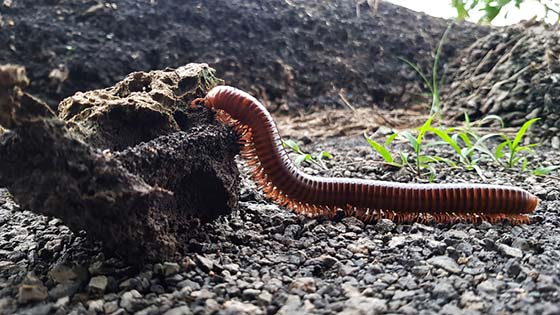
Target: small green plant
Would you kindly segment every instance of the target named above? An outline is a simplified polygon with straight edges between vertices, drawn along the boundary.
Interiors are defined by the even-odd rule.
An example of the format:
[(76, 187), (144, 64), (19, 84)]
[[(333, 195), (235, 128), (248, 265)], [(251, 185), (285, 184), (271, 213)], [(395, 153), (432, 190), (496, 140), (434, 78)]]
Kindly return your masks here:
[(381, 155), (385, 162), (385, 163), (394, 167), (401, 168), (405, 166), (406, 160), (405, 158), (404, 160), (402, 155), (398, 155), (401, 159), (400, 163), (396, 162), (395, 158), (393, 156), (388, 147), (397, 137), (399, 134), (395, 132), (390, 136), (387, 139), (383, 144), (378, 143), (370, 137), (369, 137), (364, 132), (364, 137), (373, 149)]
[(427, 77), (417, 64), (414, 63), (403, 57), (396, 57), (400, 60), (412, 68), (420, 77), (424, 83), (428, 88), (432, 97), (432, 101), (430, 109), (430, 113), (432, 116), (435, 115), (439, 117), (441, 114), (440, 90), (439, 89), (440, 83), (438, 80), (438, 68), (442, 50), (445, 41), (454, 23), (450, 23), (440, 39), (435, 54), (434, 63), (433, 61), (431, 80)]
[[(503, 157), (507, 158), (506, 166), (513, 169), (520, 161), (522, 164), (522, 170), (525, 171), (527, 167), (528, 162), (526, 156), (523, 156), (519, 153), (526, 151), (532, 154), (534, 152), (533, 148), (538, 144), (519, 145), (522, 139), (529, 128), (532, 125), (539, 120), (539, 118), (536, 118), (526, 121), (522, 126), (517, 132), (513, 140), (508, 137), (507, 135), (503, 134), (501, 136), (504, 141), (497, 146), (494, 154), (495, 158), (499, 160)], [(507, 147), (508, 152), (503, 151)]]
[(286, 148), (290, 149), (294, 152), (298, 154), (298, 157), (294, 161), (295, 164), (299, 166), (304, 162), (308, 162), (309, 163), (314, 164), (324, 169), (328, 169), (323, 160), (326, 159), (333, 159), (333, 157), (330, 153), (326, 151), (322, 151), (314, 156), (308, 153), (303, 152), (299, 146), (295, 141), (290, 139), (286, 140), (282, 139), (282, 145)]
[[(492, 120), (498, 121), (503, 129), (505, 124), (499, 116), (490, 115), (476, 122), (471, 122), (469, 116), (465, 113), (465, 124), (459, 127), (445, 128), (432, 125), (433, 115), (417, 130), (418, 134), (415, 136), (408, 131), (394, 133), (382, 144), (364, 134), (365, 138), (372, 148), (382, 157), (386, 164), (399, 168), (408, 167), (421, 178), (428, 173), (430, 182), (435, 178), (436, 172), (435, 165), (439, 163), (444, 163), (449, 167), (456, 168), (458, 167), (468, 171), (474, 170), (484, 180), (483, 170), (480, 165), (480, 161), (488, 161), (500, 166), (511, 168), (520, 165), (520, 172), (529, 172), (536, 176), (544, 176), (560, 169), (560, 165), (556, 165), (544, 167), (538, 167), (530, 170), (529, 159), (521, 153), (534, 154), (534, 148), (536, 144), (521, 145), (521, 141), (531, 125), (539, 119), (532, 119), (528, 121), (515, 133), (515, 137), (511, 139), (503, 133), (489, 133), (481, 136), (474, 130)], [(444, 158), (440, 156), (426, 154), (424, 148), (435, 146), (446, 145), (453, 149), (455, 158)], [(404, 138), (413, 150), (415, 155), (411, 156), (401, 151), (392, 152), (389, 146), (399, 137)], [(496, 145), (494, 151), (486, 144), (492, 137), (503, 140)], [(431, 136), (435, 136), (439, 141), (434, 140)]]

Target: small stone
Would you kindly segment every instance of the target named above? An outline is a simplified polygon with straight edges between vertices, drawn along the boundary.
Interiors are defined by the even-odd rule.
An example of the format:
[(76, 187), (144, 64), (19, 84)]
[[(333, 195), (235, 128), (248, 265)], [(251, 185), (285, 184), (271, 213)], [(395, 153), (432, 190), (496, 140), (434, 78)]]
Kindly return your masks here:
[(484, 309), (485, 306), (482, 298), (471, 291), (467, 291), (462, 294), (459, 303), (460, 307), (461, 305), (464, 309), (475, 310), (480, 310)]
[(382, 233), (386, 233), (390, 232), (394, 229), (396, 225), (393, 221), (386, 219), (380, 219), (375, 225), (375, 229), (380, 232)]
[(396, 290), (392, 298), (392, 300), (395, 300), (408, 299), (418, 294), (418, 292), (413, 290), (411, 291), (400, 290)]
[(484, 281), (483, 281), (477, 285), (477, 291), (485, 293), (491, 295), (495, 295), (499, 289), (503, 286), (502, 282), (496, 279), (489, 279)]
[(189, 306), (179, 306), (181, 307), (177, 307), (170, 309), (164, 313), (162, 314), (165, 315), (191, 315), (192, 313), (191, 308), (190, 310)]
[(338, 274), (343, 277), (346, 276), (350, 275), (356, 272), (359, 269), (356, 267), (351, 265), (350, 263), (346, 264), (338, 263)]
[(378, 281), (388, 284), (392, 284), (398, 280), (398, 275), (390, 273), (383, 273), (385, 274), (380, 274), (378, 277)]
[(251, 300), (255, 299), (260, 293), (262, 291), (258, 290), (249, 288), (248, 289), (244, 289), (242, 293), (244, 299)]
[(516, 277), (521, 271), (521, 266), (518, 262), (513, 259), (510, 259), (505, 265), (505, 269), (508, 274), (513, 277)]
[(451, 258), (447, 256), (436, 256), (429, 259), (428, 262), (434, 266), (441, 268), (451, 273), (459, 273), (461, 270), (458, 264)]
[(97, 295), (102, 295), (104, 294), (108, 284), (108, 278), (105, 276), (96, 276), (91, 278), (87, 288), (90, 293), (90, 294)]
[(226, 264), (223, 266), (225, 270), (226, 270), (234, 274), (238, 273), (239, 271), (240, 266), (238, 264), (232, 263), (230, 264)]
[(224, 313), (227, 314), (244, 315), (261, 314), (263, 313), (261, 309), (254, 305), (233, 300), (229, 300), (224, 303)]
[(195, 260), (197, 264), (203, 271), (208, 272), (212, 270), (214, 266), (214, 264), (212, 260), (205, 257), (197, 254), (196, 256), (195, 254)]
[(19, 314), (32, 315), (50, 315), (53, 308), (53, 304), (51, 303), (42, 303), (27, 309), (23, 312), (17, 313)]
[(551, 140), (551, 144), (552, 148), (556, 149), (560, 149), (560, 137), (558, 136), (553, 136)]
[(272, 301), (272, 294), (266, 291), (263, 291), (262, 293), (258, 295), (257, 300), (262, 302), (267, 305), (271, 303)]
[(454, 230), (450, 230), (443, 233), (444, 238), (460, 239), (464, 239), (468, 238), (468, 234), (466, 232), (459, 230), (452, 229)]
[(104, 301), (100, 299), (96, 300), (91, 300), (87, 302), (88, 308), (89, 311), (98, 312), (102, 312), (103, 310)]
[(438, 314), (445, 315), (451, 315), (462, 314), (462, 312), (460, 308), (453, 304), (452, 304), (453, 302), (447, 304), (442, 307)]
[(406, 236), (394, 236), (396, 237), (392, 237), (390, 241), (388, 243), (388, 247), (391, 248), (395, 248), (400, 247), (405, 244), (406, 240)]
[(173, 276), (173, 275), (177, 274), (180, 270), (180, 265), (176, 263), (168, 262), (164, 262), (162, 268), (164, 278), (165, 277)]
[(18, 293), (17, 295), (18, 299), (18, 303), (25, 304), (35, 302), (39, 302), (45, 300), (48, 296), (48, 292), (42, 281), (32, 272), (27, 274), (18, 289)]
[(312, 293), (316, 291), (315, 279), (311, 277), (303, 277), (295, 279), (289, 286), (289, 291), (292, 292), (295, 290), (300, 290), (307, 293)]
[(386, 312), (388, 308), (387, 301), (382, 299), (367, 297), (359, 295), (349, 298), (344, 304), (345, 307), (343, 311), (338, 313), (338, 315), (351, 315), (374, 314), (381, 314)]
[(284, 304), (278, 311), (275, 315), (300, 315), (307, 314), (304, 309), (300, 297), (296, 295), (289, 295), (286, 300)]
[(187, 287), (191, 288), (193, 290), (198, 290), (201, 288), (199, 283), (189, 280), (191, 279), (187, 279), (177, 283), (177, 287), (182, 288), (180, 289)]
[(318, 259), (322, 264), (324, 267), (329, 268), (330, 268), (338, 262), (338, 259), (334, 257), (329, 255), (323, 254)]
[(453, 298), (458, 295), (457, 294), (455, 289), (450, 283), (446, 282), (438, 282), (434, 287), (432, 291), (433, 296), (446, 300)]
[(145, 302), (141, 301), (142, 295), (136, 290), (129, 290), (131, 291), (124, 292), (121, 297), (120, 306), (121, 307), (132, 313), (141, 309), (145, 306)]
[(53, 288), (49, 290), (49, 294), (50, 298), (54, 299), (58, 299), (67, 296), (71, 296), (75, 294), (79, 289), (81, 285), (80, 282), (76, 281), (77, 282), (71, 281), (68, 281), (58, 284)]
[(200, 289), (202, 290), (194, 291), (190, 294), (191, 297), (196, 299), (199, 300), (206, 300), (214, 297), (215, 295), (214, 293), (206, 289)]
[(498, 251), (505, 256), (510, 257), (516, 258), (520, 258), (523, 256), (523, 252), (518, 248), (511, 247), (507, 245), (503, 244), (499, 244), (498, 247)]
[(356, 231), (361, 230), (364, 228), (364, 222), (354, 217), (346, 217), (341, 220), (342, 222), (343, 223), (349, 227), (353, 227)]
[(69, 267), (65, 265), (57, 265), (51, 269), (48, 273), (49, 277), (54, 281), (57, 283), (62, 283), (77, 279), (78, 275), (74, 269)]
[(107, 302), (103, 305), (103, 309), (106, 314), (109, 314), (117, 311), (119, 307), (119, 305), (117, 301), (110, 301), (112, 302)]

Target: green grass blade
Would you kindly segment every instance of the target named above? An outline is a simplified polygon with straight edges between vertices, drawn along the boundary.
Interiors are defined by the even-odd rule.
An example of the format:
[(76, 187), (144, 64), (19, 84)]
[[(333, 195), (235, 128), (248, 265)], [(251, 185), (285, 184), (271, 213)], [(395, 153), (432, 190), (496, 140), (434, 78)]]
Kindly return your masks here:
[(403, 57), (397, 57), (397, 58), (409, 66), (420, 76), (424, 83), (428, 88), (429, 89), (431, 94), (433, 94), (434, 90), (432, 85), (430, 82), (418, 66), (407, 59)]
[(288, 147), (289, 148), (293, 151), (300, 154), (304, 154), (303, 153), (298, 145), (295, 141), (290, 139), (286, 140), (282, 139), (282, 143), (284, 147)]
[(513, 149), (517, 148), (518, 145), (523, 137), (530, 126), (540, 119), (541, 118), (534, 118), (524, 123), (517, 133), (513, 141), (512, 146)]
[(390, 152), (382, 145), (378, 143), (364, 134), (364, 136), (367, 141), (373, 149), (381, 155), (385, 162), (390, 163), (394, 163), (394, 160)]
[(387, 146), (389, 145), (397, 138), (399, 134), (396, 132), (395, 132), (390, 136), (389, 136), (385, 142), (385, 144), (383, 145)]
[(549, 174), (557, 170), (560, 170), (560, 165), (553, 165), (555, 166), (541, 167), (540, 167), (532, 171), (532, 174), (536, 176), (544, 176)]
[(406, 131), (405, 131), (400, 134), (406, 139), (407, 139), (414, 150), (415, 152), (419, 152), (419, 144), (417, 140), (410, 132)]
[(451, 146), (456, 153), (461, 155), (462, 152), (461, 149), (455, 141), (443, 130), (436, 128), (433, 127), (428, 129), (435, 134), (444, 141)]

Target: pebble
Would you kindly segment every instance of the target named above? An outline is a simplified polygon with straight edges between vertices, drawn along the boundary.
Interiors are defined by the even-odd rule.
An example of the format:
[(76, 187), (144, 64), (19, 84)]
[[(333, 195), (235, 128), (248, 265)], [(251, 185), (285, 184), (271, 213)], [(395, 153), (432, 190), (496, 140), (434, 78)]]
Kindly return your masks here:
[(456, 261), (451, 258), (447, 256), (436, 256), (429, 259), (428, 262), (434, 266), (441, 268), (451, 273), (459, 273), (461, 270), (459, 266), (456, 262)]
[(381, 314), (386, 312), (388, 308), (387, 301), (383, 299), (368, 297), (358, 295), (349, 298), (344, 304), (344, 310), (337, 315), (354, 315), (377, 314)]
[(191, 315), (192, 313), (191, 309), (187, 306), (181, 306), (173, 308), (172, 308), (166, 311), (163, 315)]
[(263, 314), (262, 310), (256, 306), (248, 303), (245, 303), (233, 300), (230, 300), (225, 302), (223, 307), (224, 309), (224, 313), (230, 315), (253, 315)]
[(104, 294), (108, 284), (108, 278), (105, 276), (96, 276), (91, 278), (87, 288), (90, 293), (90, 294), (98, 296)]
[(290, 292), (293, 292), (297, 290), (302, 291), (308, 293), (312, 293), (316, 291), (316, 288), (315, 279), (311, 277), (304, 277), (300, 278), (296, 278), (290, 285), (289, 288)]
[(258, 295), (257, 300), (264, 303), (265, 304), (270, 304), (272, 301), (272, 296), (269, 292), (265, 291), (264, 291)]
[(457, 296), (457, 294), (455, 288), (448, 282), (444, 280), (445, 281), (441, 281), (435, 285), (431, 292), (434, 297), (446, 300), (452, 299), (453, 298)]
[(196, 256), (195, 254), (195, 260), (197, 264), (202, 270), (207, 272), (211, 271), (214, 267), (214, 263), (212, 260), (205, 257), (197, 254)]
[(375, 229), (381, 233), (386, 233), (390, 232), (394, 229), (396, 225), (393, 221), (386, 219), (382, 219), (375, 224)]
[(277, 312), (276, 315), (301, 315), (308, 314), (308, 313), (305, 309), (300, 297), (296, 295), (288, 295), (288, 296), (285, 302), (280, 308)]
[(175, 275), (180, 271), (180, 267), (179, 264), (170, 262), (164, 262), (162, 268), (164, 278), (165, 277), (167, 277)]
[(498, 247), (498, 251), (502, 254), (507, 257), (519, 258), (523, 257), (523, 253), (521, 249), (517, 248), (511, 247), (505, 244), (499, 244)]
[(125, 309), (129, 312), (133, 312), (137, 311), (141, 309), (145, 306), (145, 302), (141, 300), (142, 296), (137, 290), (129, 290), (131, 291), (124, 292), (121, 297), (120, 306), (121, 307)]
[(48, 292), (47, 288), (39, 278), (32, 272), (28, 273), (20, 285), (18, 289), (18, 293), (17, 295), (18, 299), (18, 303), (23, 304), (38, 302), (45, 300), (48, 296)]

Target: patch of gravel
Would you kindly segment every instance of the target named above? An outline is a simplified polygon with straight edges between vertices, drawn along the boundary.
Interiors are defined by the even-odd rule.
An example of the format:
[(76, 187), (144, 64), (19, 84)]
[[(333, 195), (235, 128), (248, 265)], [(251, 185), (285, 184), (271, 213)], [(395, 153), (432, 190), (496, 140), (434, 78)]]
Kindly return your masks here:
[[(557, 232), (560, 224), (560, 181), (555, 178), (537, 178), (487, 167), (488, 182), (503, 184), (514, 183), (536, 193), (542, 200), (531, 225), (488, 224), (398, 224), (385, 220), (368, 225), (352, 217), (334, 221), (303, 218), (264, 200), (251, 181), (243, 179), (240, 211), (211, 223), (200, 225), (193, 230), (189, 246), (191, 253), (178, 262), (162, 262), (135, 269), (101, 253), (100, 245), (87, 241), (83, 233), (73, 234), (59, 221), (19, 210), (4, 189), (0, 192), (0, 314), (136, 314), (140, 315), (237, 314), (424, 314), (558, 314), (560, 310), (560, 237)], [(341, 138), (313, 144), (309, 147), (327, 149), (336, 156), (328, 171), (316, 171), (330, 175), (411, 181), (416, 177), (403, 171), (388, 171), (379, 164), (379, 160), (360, 138)], [(481, 181), (476, 174), (450, 170), (441, 172), (436, 181)], [(538, 154), (549, 163), (560, 163), (560, 152), (539, 150)]]

